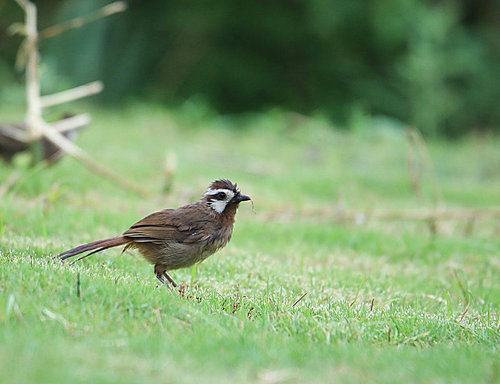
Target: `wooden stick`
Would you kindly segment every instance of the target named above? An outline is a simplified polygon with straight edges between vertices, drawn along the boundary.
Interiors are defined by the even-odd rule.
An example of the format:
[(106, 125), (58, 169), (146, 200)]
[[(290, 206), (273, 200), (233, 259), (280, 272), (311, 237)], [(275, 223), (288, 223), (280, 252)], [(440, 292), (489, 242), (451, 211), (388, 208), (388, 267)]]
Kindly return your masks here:
[(103, 87), (103, 83), (99, 81), (95, 81), (90, 83), (53, 94), (47, 95), (41, 97), (41, 107), (45, 108), (65, 103), (96, 94), (102, 91)]
[[(37, 10), (35, 5), (27, 0), (16, 0), (25, 12), (26, 34), (25, 47), (28, 59), (26, 66), (27, 109), (26, 120), (27, 136), (23, 142), (35, 142), (43, 136), (67, 154), (79, 160), (91, 170), (96, 173), (109, 179), (115, 183), (140, 195), (145, 196), (149, 195), (146, 190), (131, 183), (92, 159), (88, 154), (64, 136), (55, 128), (43, 120), (42, 113), (42, 105), (40, 91), (39, 55), (38, 51)], [(53, 27), (52, 31), (45, 30), (46, 36), (56, 34), (65, 29), (71, 29), (86, 22), (123, 10), (126, 5), (122, 2), (117, 2), (105, 7), (86, 18), (80, 18), (80, 21)], [(76, 127), (76, 123), (87, 123), (89, 119), (82, 115), (71, 121), (58, 123), (59, 130), (67, 130)], [(74, 88), (70, 93), (52, 95), (52, 99), (45, 99), (45, 105), (57, 104), (58, 100), (74, 97), (75, 93)], [(76, 93), (83, 93), (79, 89)]]
[(38, 42), (37, 19), (37, 9), (34, 4), (27, 0), (16, 0), (18, 4), (22, 7), (25, 12), (26, 40), (27, 57), (26, 72), (27, 105), (26, 124), (28, 132), (28, 136), (33, 140), (32, 138), (41, 136), (41, 131), (39, 121), (42, 121), (42, 110), (40, 100), (39, 65), (39, 56), (37, 42)]
[(117, 13), (125, 11), (127, 8), (127, 4), (122, 1), (116, 1), (86, 16), (80, 17), (75, 18), (59, 24), (52, 26), (40, 31), (40, 40), (49, 38), (70, 30), (79, 28), (86, 24), (111, 15)]
[(496, 207), (481, 209), (465, 209), (447, 210), (423, 212), (415, 211), (393, 211), (373, 213), (371, 216), (372, 219), (385, 220), (392, 220), (396, 221), (403, 220), (419, 221), (438, 220), (469, 220), (475, 218), (500, 218), (500, 208)]
[(48, 123), (42, 122), (42, 131), (44, 136), (67, 154), (79, 160), (91, 170), (96, 173), (109, 179), (115, 183), (140, 195), (146, 197), (150, 194), (146, 190), (129, 182), (129, 181), (110, 170), (102, 166), (97, 162), (92, 159), (89, 155), (71, 141), (62, 135), (50, 125)]
[[(89, 114), (84, 113), (66, 118), (52, 123), (51, 124), (54, 129), (60, 133), (77, 129), (82, 128), (90, 124), (91, 118)], [(23, 143), (30, 144), (33, 139), (38, 140), (43, 136), (37, 137), (29, 136), (26, 132), (25, 124), (20, 124), (17, 126), (13, 124), (0, 124), (0, 131), (2, 135)]]
[(89, 114), (84, 113), (79, 115), (73, 116), (51, 123), (51, 125), (54, 129), (60, 133), (76, 129), (81, 128), (90, 124), (91, 118)]
[[(466, 209), (446, 210), (434, 211), (436, 210), (426, 211), (395, 211), (373, 212), (368, 216), (367, 214), (367, 219), (389, 221), (420, 221), (453, 220), (465, 220), (491, 218), (500, 218), (500, 208), (494, 207), (486, 209)], [(354, 213), (352, 212), (345, 215), (348, 220), (353, 220), (358, 216), (364, 213)]]
[(29, 139), (28, 135), (25, 130), (19, 127), (19, 128), (13, 125), (9, 124), (2, 124), (0, 127), (1, 134), (17, 141), (24, 143), (29, 143)]
[(273, 220), (282, 217), (286, 220), (293, 220), (298, 217), (303, 218), (312, 218), (320, 220), (363, 222), (370, 220), (391, 221), (423, 221), (425, 222), (443, 220), (452, 220), (495, 219), (500, 218), (500, 207), (488, 207), (490, 208), (476, 209), (433, 210), (421, 211), (402, 210), (400, 211), (376, 211), (368, 213), (364, 212), (347, 211), (339, 212), (335, 210), (327, 208), (317, 209), (306, 209), (299, 211), (273, 212), (263, 215), (259, 215), (265, 220)]

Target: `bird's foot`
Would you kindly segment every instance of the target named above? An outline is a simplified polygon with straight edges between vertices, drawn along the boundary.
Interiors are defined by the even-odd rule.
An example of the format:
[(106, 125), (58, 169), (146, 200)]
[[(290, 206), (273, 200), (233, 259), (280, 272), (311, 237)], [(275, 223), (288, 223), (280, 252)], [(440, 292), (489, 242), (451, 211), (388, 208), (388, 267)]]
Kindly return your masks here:
[(174, 288), (177, 288), (178, 286), (178, 285), (174, 279), (166, 272), (164, 272), (163, 275)]
[(172, 291), (173, 289), (169, 281), (161, 274), (156, 274), (157, 279), (159, 280), (162, 285), (167, 287), (168, 288)]
[(172, 277), (168, 274), (163, 266), (159, 264), (156, 264), (154, 270), (155, 270), (155, 274), (157, 278), (162, 284), (163, 285), (167, 286), (170, 290), (172, 290), (177, 287), (178, 287), (178, 285)]

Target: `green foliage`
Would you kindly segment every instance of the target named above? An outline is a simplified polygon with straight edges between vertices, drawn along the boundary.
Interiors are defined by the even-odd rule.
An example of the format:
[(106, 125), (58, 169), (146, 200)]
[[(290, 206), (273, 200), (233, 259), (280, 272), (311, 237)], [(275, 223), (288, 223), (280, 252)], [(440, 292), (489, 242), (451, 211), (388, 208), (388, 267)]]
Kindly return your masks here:
[[(276, 106), (306, 114), (322, 113), (334, 122), (344, 125), (360, 111), (370, 116), (387, 116), (416, 127), (427, 135), (457, 136), (472, 130), (497, 131), (500, 126), (500, 110), (495, 106), (500, 96), (499, 26), (491, 16), (500, 12), (496, 2), (482, 2), (407, 0), (356, 1), (350, 0), (298, 0), (283, 2), (255, 2), (228, 0), (188, 2), (129, 1), (129, 11), (97, 22), (42, 43), (42, 54), (50, 68), (49, 73), (59, 73), (46, 86), (47, 91), (58, 90), (67, 81), (77, 84), (98, 79), (106, 84), (104, 101), (120, 103), (129, 95), (153, 95), (172, 104), (200, 95), (221, 113), (257, 111)], [(90, 12), (108, 2), (102, 0), (39, 1), (42, 26)], [(4, 16), (0, 16), (0, 26), (9, 24), (16, 15), (14, 4), (5, 7)], [(13, 64), (14, 40), (0, 34), (0, 42), (7, 46), (6, 57)]]
[[(22, 172), (18, 183), (0, 199), (0, 383), (70, 383), (329, 382), (416, 382), (420, 383), (498, 381), (499, 312), (500, 306), (498, 220), (477, 220), (471, 232), (463, 221), (440, 221), (438, 235), (431, 236), (427, 222), (395, 221), (340, 222), (335, 218), (340, 209), (368, 212), (433, 208), (428, 169), (423, 169), (421, 194), (415, 194), (408, 181), (406, 137), (385, 121), (370, 129), (357, 128), (355, 134), (338, 132), (323, 119), (311, 119), (275, 110), (267, 114), (228, 119), (192, 102), (170, 112), (159, 106), (129, 105), (119, 111), (93, 110), (94, 128), (83, 133), (78, 142), (100, 161), (152, 191), (162, 190), (162, 167), (166, 151), (176, 154), (178, 166), (171, 195), (144, 199), (124, 191), (90, 173), (69, 157), (49, 168), (27, 169), (24, 157), (16, 158), (13, 166), (0, 165), (0, 184), (14, 171)], [(248, 204), (239, 209), (232, 243), (194, 270), (174, 271), (175, 280), (186, 283), (181, 294), (157, 286), (151, 267), (142, 258), (112, 250), (67, 266), (50, 258), (75, 244), (114, 235), (151, 211), (197, 200), (209, 181), (217, 177), (233, 178), (254, 199), (255, 213)], [(498, 139), (472, 137), (451, 143), (431, 141), (429, 149), (446, 206), (453, 209), (498, 207), (500, 178)]]

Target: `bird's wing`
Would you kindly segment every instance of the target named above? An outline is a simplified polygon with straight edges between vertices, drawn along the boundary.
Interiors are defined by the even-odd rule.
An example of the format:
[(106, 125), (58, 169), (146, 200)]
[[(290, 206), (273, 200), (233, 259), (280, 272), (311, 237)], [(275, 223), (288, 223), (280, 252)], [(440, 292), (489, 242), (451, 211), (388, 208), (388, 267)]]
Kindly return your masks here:
[(137, 222), (136, 224), (132, 225), (130, 229), (123, 233), (123, 236), (131, 238), (137, 242), (150, 242), (160, 244), (167, 242), (175, 242), (188, 244), (208, 240), (213, 232), (214, 226), (213, 222), (208, 217), (200, 218), (200, 213), (188, 207), (183, 207), (175, 210), (169, 209), (154, 213)]

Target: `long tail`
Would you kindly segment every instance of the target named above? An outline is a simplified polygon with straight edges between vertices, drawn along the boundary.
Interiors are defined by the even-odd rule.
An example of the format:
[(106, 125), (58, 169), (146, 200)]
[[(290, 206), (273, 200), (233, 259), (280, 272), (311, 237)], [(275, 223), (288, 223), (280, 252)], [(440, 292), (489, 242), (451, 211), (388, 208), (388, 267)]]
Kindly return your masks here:
[(129, 244), (132, 240), (127, 238), (123, 236), (120, 236), (111, 238), (97, 241), (78, 246), (74, 248), (60, 254), (58, 256), (61, 260), (65, 260), (72, 257), (79, 255), (88, 251), (93, 251), (77, 259), (77, 261), (87, 257), (93, 254), (104, 250), (113, 247), (125, 244)]

